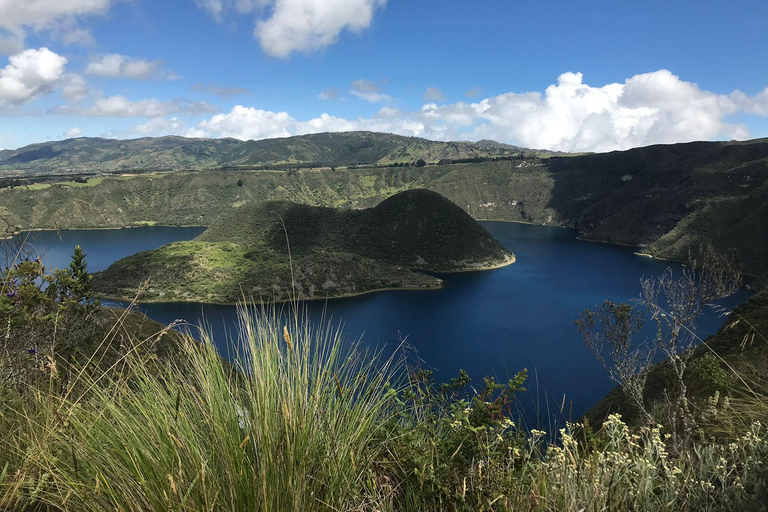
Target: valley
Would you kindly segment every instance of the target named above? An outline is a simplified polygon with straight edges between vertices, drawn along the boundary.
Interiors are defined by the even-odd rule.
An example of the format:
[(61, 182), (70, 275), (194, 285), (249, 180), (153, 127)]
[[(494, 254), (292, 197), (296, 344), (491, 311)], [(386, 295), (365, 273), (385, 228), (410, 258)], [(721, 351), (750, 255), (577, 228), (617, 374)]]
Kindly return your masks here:
[(695, 143), (655, 146), (605, 154), (435, 165), (281, 170), (214, 170), (93, 177), (82, 183), (45, 184), (0, 189), (0, 217), (7, 226), (28, 229), (79, 229), (152, 225), (207, 226), (230, 209), (254, 201), (294, 201), (313, 206), (354, 209), (371, 207), (397, 192), (422, 187), (442, 194), (474, 218), (573, 227), (587, 240), (630, 245), (659, 258), (680, 260), (700, 244), (708, 241), (718, 247), (737, 250), (747, 272), (760, 277), (768, 272), (768, 143), (764, 139), (739, 143)]

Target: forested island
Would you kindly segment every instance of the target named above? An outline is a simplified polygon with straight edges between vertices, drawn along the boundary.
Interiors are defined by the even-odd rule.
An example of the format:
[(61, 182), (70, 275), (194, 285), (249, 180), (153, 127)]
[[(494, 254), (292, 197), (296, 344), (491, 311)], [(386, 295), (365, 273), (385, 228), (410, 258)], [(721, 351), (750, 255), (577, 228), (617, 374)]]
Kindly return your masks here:
[(95, 275), (94, 291), (101, 296), (167, 302), (180, 301), (234, 303), (245, 298), (263, 302), (341, 297), (386, 289), (432, 289), (441, 287), (441, 280), (426, 272), (451, 272), (490, 269), (513, 263), (515, 258), (481, 226), (460, 208), (435, 192), (424, 190), (412, 190), (394, 195), (373, 208), (358, 210), (341, 210), (303, 205), (284, 201), (249, 204), (237, 207), (217, 220), (194, 241), (174, 243), (119, 260), (106, 270)]

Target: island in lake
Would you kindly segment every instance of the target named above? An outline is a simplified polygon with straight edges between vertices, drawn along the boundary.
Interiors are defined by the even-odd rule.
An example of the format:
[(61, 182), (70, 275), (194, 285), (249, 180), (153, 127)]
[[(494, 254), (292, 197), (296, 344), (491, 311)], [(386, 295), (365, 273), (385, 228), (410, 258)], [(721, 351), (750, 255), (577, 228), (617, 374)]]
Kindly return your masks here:
[(93, 287), (98, 296), (152, 302), (183, 302), (234, 303), (244, 298), (262, 302), (334, 298), (387, 289), (437, 289), (443, 284), (440, 279), (425, 272), (443, 273), (492, 269), (513, 263), (516, 259), (489, 232), (458, 206), (437, 193), (419, 189), (399, 193), (370, 209), (346, 210), (309, 206), (283, 201), (241, 205), (212, 223), (209, 228), (193, 241), (172, 243), (155, 250), (142, 252), (120, 260), (94, 276)]

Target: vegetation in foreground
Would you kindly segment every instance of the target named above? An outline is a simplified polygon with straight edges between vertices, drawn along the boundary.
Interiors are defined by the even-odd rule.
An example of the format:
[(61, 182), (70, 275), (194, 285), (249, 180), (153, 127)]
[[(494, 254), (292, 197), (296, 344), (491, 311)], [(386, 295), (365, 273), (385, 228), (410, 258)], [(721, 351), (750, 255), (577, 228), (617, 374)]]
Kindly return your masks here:
[[(722, 443), (700, 441), (679, 454), (669, 453), (665, 429), (655, 426), (631, 430), (615, 415), (595, 435), (574, 424), (563, 428), (556, 443), (545, 432), (521, 430), (509, 417), (510, 407), (525, 378), (523, 373), (505, 385), (487, 381), (482, 392), (465, 394), (462, 378), (442, 388), (432, 387), (423, 373), (405, 376), (388, 362), (372, 358), (340, 343), (336, 330), (310, 330), (303, 323), (243, 314), (241, 354), (232, 368), (221, 360), (209, 339), (200, 344), (187, 337), (181, 342), (179, 358), (167, 363), (129, 353), (121, 360), (120, 371), (93, 372), (81, 367), (78, 382), (66, 393), (31, 388), (20, 392), (15, 408), (2, 410), (4, 460), (0, 493), (0, 506), (10, 510), (296, 510), (760, 510), (766, 498), (767, 433), (759, 421)], [(52, 387), (56, 388), (57, 378), (49, 369)]]
[(286, 202), (270, 202), (239, 206), (216, 221), (194, 241), (174, 243), (122, 259), (106, 270), (95, 275), (93, 288), (101, 296), (129, 299), (138, 295), (141, 301), (181, 301), (235, 303), (244, 297), (267, 302), (340, 297), (385, 289), (433, 289), (441, 286), (441, 279), (419, 271), (443, 272), (486, 269), (512, 263), (515, 257), (500, 245), (489, 232), (457, 206), (438, 194), (423, 189), (398, 193), (374, 208), (354, 211), (315, 207)]
[[(646, 410), (653, 420), (630, 426), (613, 413), (597, 431), (587, 423), (566, 424), (558, 433), (523, 428), (515, 415), (517, 396), (525, 389), (525, 371), (505, 384), (488, 379), (476, 389), (465, 374), (437, 386), (428, 371), (361, 351), (330, 327), (313, 327), (300, 316), (242, 310), (237, 354), (231, 363), (224, 361), (204, 332), (200, 343), (188, 336), (173, 336), (173, 351), (158, 352), (158, 338), (131, 331), (117, 345), (107, 332), (104, 339), (115, 357), (105, 358), (103, 350), (75, 346), (74, 356), (62, 357), (58, 327), (64, 306), (74, 315), (101, 308), (84, 300), (90, 280), (80, 252), (68, 271), (54, 272), (54, 290), (69, 286), (65, 301), (25, 278), (26, 261), (12, 264), (3, 273), (2, 315), (9, 320), (0, 361), (0, 428), (5, 434), (0, 442), (0, 508), (7, 510), (139, 511), (240, 510), (456, 510), (602, 511), (607, 510), (763, 510), (768, 496), (768, 401), (765, 386), (754, 380), (727, 389), (670, 416), (661, 409)], [(718, 290), (712, 297), (728, 292), (728, 265), (713, 274), (691, 273), (694, 293)], [(608, 340), (634, 322), (589, 322), (589, 311), (584, 314), (586, 340)], [(16, 341), (30, 319), (51, 327), (34, 348)], [(608, 319), (626, 320), (627, 309), (621, 305), (605, 310)], [(670, 386), (670, 406), (688, 397)], [(53, 316), (37, 315), (45, 310), (56, 311)]]

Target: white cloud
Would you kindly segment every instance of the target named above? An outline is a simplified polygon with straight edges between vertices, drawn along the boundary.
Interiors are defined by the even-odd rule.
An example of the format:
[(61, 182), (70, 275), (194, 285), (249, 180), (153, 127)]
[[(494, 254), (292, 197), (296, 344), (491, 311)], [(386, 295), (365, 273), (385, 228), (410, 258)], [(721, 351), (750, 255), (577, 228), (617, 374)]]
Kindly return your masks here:
[(249, 90), (244, 88), (231, 86), (222, 86), (212, 82), (207, 84), (200, 82), (193, 84), (190, 88), (191, 92), (205, 94), (212, 94), (222, 99), (229, 99), (235, 96), (251, 94)]
[(194, 102), (187, 100), (176, 100), (162, 101), (154, 98), (135, 101), (130, 100), (124, 96), (113, 96), (97, 99), (90, 108), (70, 105), (54, 108), (52, 114), (91, 117), (106, 117), (129, 118), (134, 117), (157, 118), (175, 114), (182, 114), (197, 115), (216, 112), (217, 108), (207, 103), (201, 102)]
[[(748, 136), (745, 127), (728, 123), (725, 118), (737, 112), (736, 105), (729, 97), (702, 90), (694, 83), (684, 81), (666, 70), (633, 76), (623, 83), (615, 83), (597, 87), (584, 84), (581, 73), (565, 73), (558, 78), (558, 83), (548, 87), (544, 93), (504, 94), (486, 99), (471, 106), (477, 120), (482, 122), (470, 133), (479, 138), (488, 137), (514, 141), (529, 147), (548, 148), (569, 151), (601, 151), (627, 148), (658, 143), (668, 143), (719, 138), (743, 138)], [(435, 112), (437, 116), (443, 117), (456, 112), (456, 105)]]
[(29, 28), (35, 31), (49, 30), (59, 37), (66, 43), (90, 43), (92, 39), (88, 31), (78, 26), (79, 20), (87, 16), (100, 15), (106, 13), (113, 0), (0, 0), (0, 32), (11, 33), (16, 40), (23, 41)]
[(165, 63), (161, 60), (155, 60), (151, 61), (131, 58), (120, 54), (109, 54), (92, 58), (84, 73), (107, 78), (123, 78), (139, 80), (174, 80), (180, 78), (175, 74), (167, 70), (163, 69)]
[(229, 114), (217, 114), (210, 119), (199, 123), (196, 129), (188, 134), (193, 137), (210, 137), (214, 133), (218, 137), (232, 137), (245, 140), (281, 137), (291, 135), (287, 128), (295, 126), (297, 121), (285, 112), (274, 112), (240, 106), (235, 106)]
[(370, 26), (375, 10), (385, 5), (386, 0), (276, 0), (270, 18), (258, 20), (254, 33), (264, 51), (273, 56), (284, 57), (296, 51), (308, 53), (326, 47), (336, 42), (340, 33), (346, 29), (358, 34)]
[(426, 89), (426, 90), (423, 96), (424, 102), (442, 102), (446, 99), (443, 92), (439, 88), (435, 87), (430, 87)]
[(228, 113), (219, 114), (208, 120), (200, 122), (195, 129), (189, 131), (188, 135), (194, 137), (230, 137), (244, 140), (283, 137), (302, 134), (361, 130), (394, 133), (417, 136), (424, 136), (428, 133), (423, 123), (418, 120), (409, 119), (406, 113), (386, 106), (371, 118), (361, 118), (350, 120), (333, 116), (325, 113), (318, 117), (307, 121), (298, 121), (286, 112), (272, 112), (238, 105)]
[(83, 133), (83, 129), (79, 127), (75, 127), (64, 133), (64, 138), (75, 138), (80, 137)]
[(750, 97), (738, 90), (731, 94), (730, 97), (741, 111), (751, 114), (763, 116), (768, 116), (768, 87), (754, 97)]
[(366, 101), (374, 103), (390, 101), (392, 98), (391, 96), (380, 92), (380, 87), (375, 83), (369, 80), (360, 79), (352, 82), (350, 92), (351, 94), (360, 98)]
[(161, 117), (163, 118), (155, 118), (150, 120), (146, 123), (137, 125), (132, 132), (133, 135), (147, 136), (168, 135), (177, 135), (186, 131), (187, 129), (183, 122), (176, 117), (167, 118)]
[[(565, 151), (605, 151), (661, 143), (671, 143), (700, 140), (749, 138), (749, 134), (744, 126), (730, 122), (728, 117), (739, 113), (768, 116), (768, 89), (753, 97), (737, 91), (729, 95), (717, 94), (700, 88), (697, 84), (685, 81), (665, 70), (635, 76), (624, 81), (598, 87), (585, 84), (581, 73), (564, 73), (543, 92), (506, 93), (471, 103), (461, 102), (442, 105), (428, 103), (415, 112), (386, 107), (370, 118), (345, 119), (326, 114), (304, 121), (297, 120), (286, 112), (273, 112), (241, 106), (202, 122), (188, 133), (202, 137), (232, 137), (242, 139), (256, 139), (332, 131), (368, 130), (423, 137), (436, 140), (480, 139), (487, 138), (533, 148), (542, 148)], [(363, 93), (379, 94), (376, 84), (362, 80), (354, 90)]]
[(90, 94), (85, 81), (82, 76), (75, 74), (69, 74), (63, 78), (61, 93), (64, 98), (72, 102), (78, 102), (85, 98)]
[(295, 52), (310, 53), (334, 44), (344, 29), (354, 33), (360, 33), (371, 25), (375, 11), (385, 6), (387, 0), (195, 0), (196, 4), (210, 13), (217, 21), (221, 21), (229, 10), (242, 14), (253, 14), (257, 16), (254, 35), (265, 52), (275, 57), (286, 57)]
[(64, 74), (67, 59), (51, 51), (47, 48), (27, 50), (11, 57), (7, 66), (0, 70), (0, 104), (18, 105), (50, 92), (54, 89)]

